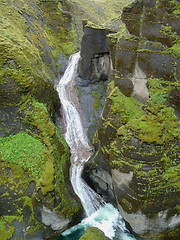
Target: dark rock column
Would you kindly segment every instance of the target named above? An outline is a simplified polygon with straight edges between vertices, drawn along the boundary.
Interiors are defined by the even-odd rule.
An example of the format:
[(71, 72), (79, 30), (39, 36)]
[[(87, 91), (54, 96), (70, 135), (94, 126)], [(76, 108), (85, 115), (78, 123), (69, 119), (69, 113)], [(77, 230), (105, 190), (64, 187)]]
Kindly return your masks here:
[(88, 26), (86, 22), (83, 23), (84, 26), (83, 31), (84, 31), (84, 35), (82, 39), (81, 48), (81, 58), (79, 68), (79, 75), (82, 79), (86, 79), (84, 84), (87, 84), (92, 81), (107, 80), (107, 78), (111, 68), (111, 61), (109, 53), (109, 49), (106, 37), (109, 32), (108, 30), (101, 28), (95, 28), (89, 25)]

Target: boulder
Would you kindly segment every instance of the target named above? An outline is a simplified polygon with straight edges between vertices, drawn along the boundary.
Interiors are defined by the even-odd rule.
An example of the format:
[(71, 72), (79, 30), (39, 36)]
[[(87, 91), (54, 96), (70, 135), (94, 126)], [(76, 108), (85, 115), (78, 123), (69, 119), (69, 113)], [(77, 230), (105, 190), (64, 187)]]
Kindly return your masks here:
[(95, 227), (88, 227), (85, 233), (80, 239), (81, 240), (92, 240), (90, 239), (94, 240), (99, 239), (104, 240), (108, 240), (109, 238), (105, 236), (103, 232), (99, 229)]

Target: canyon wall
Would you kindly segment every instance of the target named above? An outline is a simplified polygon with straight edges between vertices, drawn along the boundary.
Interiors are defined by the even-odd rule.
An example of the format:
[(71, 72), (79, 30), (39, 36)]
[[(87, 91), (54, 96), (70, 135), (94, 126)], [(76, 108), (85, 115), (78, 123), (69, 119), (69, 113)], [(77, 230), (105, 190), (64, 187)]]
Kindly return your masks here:
[(84, 177), (89, 184), (108, 199), (108, 195), (115, 198), (119, 209), (123, 217), (137, 234), (149, 239), (179, 239), (179, 233), (179, 160), (180, 147), (179, 143), (180, 91), (180, 64), (179, 43), (180, 39), (179, 24), (179, 1), (161, 0), (157, 1), (137, 0), (123, 9), (121, 26), (119, 32), (107, 35), (109, 54), (112, 60), (112, 70), (108, 77), (107, 97), (104, 106), (93, 141), (95, 149), (94, 158), (85, 166)]
[(0, 171), (1, 175), (0, 198), (0, 220), (1, 226), (0, 231), (1, 239), (24, 239), (25, 235), (27, 239), (42, 239), (49, 236), (55, 232), (60, 232), (65, 229), (74, 222), (78, 221), (82, 211), (82, 208), (73, 191), (69, 179), (70, 155), (68, 146), (58, 128), (57, 116), (60, 116), (60, 103), (58, 95), (53, 85), (57, 83), (58, 75), (63, 73), (66, 66), (69, 55), (77, 50), (73, 41), (77, 36), (72, 23), (71, 7), (64, 1), (21, 1), (1, 0), (0, 13), (1, 18), (0, 25), (0, 115)]

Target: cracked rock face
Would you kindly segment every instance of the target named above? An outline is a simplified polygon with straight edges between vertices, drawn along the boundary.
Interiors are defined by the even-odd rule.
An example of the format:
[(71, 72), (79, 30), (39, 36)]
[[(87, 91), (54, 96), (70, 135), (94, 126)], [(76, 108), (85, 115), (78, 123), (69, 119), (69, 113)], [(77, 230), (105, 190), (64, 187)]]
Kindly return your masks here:
[(110, 32), (105, 29), (97, 29), (90, 26), (86, 26), (86, 23), (84, 23), (84, 33), (81, 44), (81, 57), (79, 67), (79, 76), (84, 79), (88, 82), (94, 81), (107, 80), (109, 74), (111, 69), (111, 61), (109, 53), (109, 49), (106, 36), (106, 35)]
[[(107, 98), (93, 140), (95, 148), (95, 154), (89, 166), (85, 167), (85, 175), (88, 171), (89, 176), (88, 180), (101, 194), (110, 195), (110, 188), (115, 197), (120, 211), (125, 220), (129, 223), (135, 232), (150, 239), (179, 239), (179, 225), (179, 191), (179, 163), (180, 159), (179, 130), (179, 118), (180, 114), (179, 105), (180, 74), (179, 45), (179, 28), (177, 24), (179, 1), (170, 1), (166, 0), (156, 1), (137, 0), (123, 10), (122, 19), (131, 35), (120, 37), (121, 33), (108, 35), (109, 52), (112, 58), (113, 69), (108, 77)], [(107, 173), (112, 179), (107, 181)]]
[(51, 226), (51, 227), (54, 231), (66, 229), (68, 225), (71, 221), (71, 219), (67, 219), (62, 216), (63, 217), (59, 217), (55, 211), (54, 209), (53, 211), (44, 206), (43, 207), (41, 211), (42, 218), (42, 222), (47, 226)]

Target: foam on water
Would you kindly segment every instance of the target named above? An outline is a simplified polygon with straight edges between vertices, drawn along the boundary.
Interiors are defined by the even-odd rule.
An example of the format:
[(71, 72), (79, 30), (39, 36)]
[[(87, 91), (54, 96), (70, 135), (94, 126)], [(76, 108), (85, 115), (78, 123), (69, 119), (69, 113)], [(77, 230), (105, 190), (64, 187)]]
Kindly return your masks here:
[(85, 218), (77, 225), (67, 230), (61, 235), (66, 236), (67, 236), (71, 234), (71, 233), (81, 229), (85, 229), (89, 226), (94, 227), (96, 227), (103, 231), (105, 235), (111, 239), (113, 239), (115, 236), (117, 228), (121, 230), (120, 234), (122, 240), (131, 240), (135, 239), (129, 232), (126, 228), (123, 220), (119, 213), (119, 211), (109, 203), (102, 207), (101, 207), (94, 213), (89, 217)]

